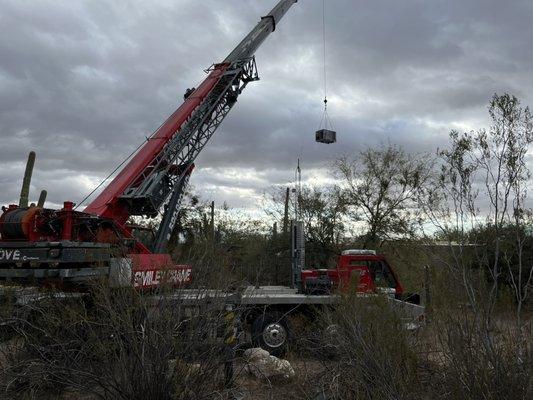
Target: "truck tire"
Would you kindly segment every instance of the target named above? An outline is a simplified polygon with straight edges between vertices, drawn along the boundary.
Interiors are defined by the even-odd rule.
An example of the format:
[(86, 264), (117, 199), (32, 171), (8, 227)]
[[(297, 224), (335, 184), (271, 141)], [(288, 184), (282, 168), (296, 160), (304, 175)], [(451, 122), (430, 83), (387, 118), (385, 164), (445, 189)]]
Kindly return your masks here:
[(264, 314), (258, 316), (254, 321), (251, 329), (253, 345), (268, 351), (271, 355), (278, 356), (282, 356), (287, 351), (290, 334), (289, 324), (288, 323), (281, 313), (273, 312)]

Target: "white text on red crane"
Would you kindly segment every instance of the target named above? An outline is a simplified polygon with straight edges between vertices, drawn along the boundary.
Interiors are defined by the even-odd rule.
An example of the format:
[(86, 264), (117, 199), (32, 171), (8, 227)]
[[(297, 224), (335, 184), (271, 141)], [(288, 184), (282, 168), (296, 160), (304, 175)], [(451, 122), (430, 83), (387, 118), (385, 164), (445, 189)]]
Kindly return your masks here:
[(0, 249), (0, 261), (20, 261), (21, 259), (21, 255), (19, 250), (14, 250)]

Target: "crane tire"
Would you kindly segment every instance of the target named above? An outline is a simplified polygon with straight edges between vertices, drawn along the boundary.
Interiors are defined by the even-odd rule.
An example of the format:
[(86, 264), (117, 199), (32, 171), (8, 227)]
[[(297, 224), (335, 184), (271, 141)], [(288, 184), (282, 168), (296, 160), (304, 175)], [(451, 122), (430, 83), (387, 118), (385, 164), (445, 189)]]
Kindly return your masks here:
[(268, 351), (272, 355), (277, 356), (281, 356), (286, 353), (291, 333), (289, 324), (284, 315), (278, 312), (269, 312), (259, 315), (253, 322), (251, 330), (252, 336), (252, 341), (253, 345)]

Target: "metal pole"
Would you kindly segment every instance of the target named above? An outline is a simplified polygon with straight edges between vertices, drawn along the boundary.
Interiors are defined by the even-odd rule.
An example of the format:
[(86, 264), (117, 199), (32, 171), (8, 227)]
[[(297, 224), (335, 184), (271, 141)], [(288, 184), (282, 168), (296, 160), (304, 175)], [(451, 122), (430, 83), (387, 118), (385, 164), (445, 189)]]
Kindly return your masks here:
[(226, 311), (224, 315), (225, 331), (224, 344), (224, 367), (225, 383), (225, 387), (230, 387), (233, 385), (234, 377), (235, 343), (236, 341), (235, 330), (235, 314), (233, 310), (233, 306), (227, 304)]
[(283, 229), (283, 233), (284, 237), (286, 237), (288, 232), (289, 210), (290, 190), (287, 186), (286, 190), (284, 208)]

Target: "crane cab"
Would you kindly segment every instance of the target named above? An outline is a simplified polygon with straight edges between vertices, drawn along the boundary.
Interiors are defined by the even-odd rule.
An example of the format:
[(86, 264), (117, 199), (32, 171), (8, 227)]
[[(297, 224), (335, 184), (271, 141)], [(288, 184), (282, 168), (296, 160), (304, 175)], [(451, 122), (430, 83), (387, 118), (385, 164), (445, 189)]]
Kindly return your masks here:
[(336, 131), (331, 130), (327, 129), (321, 129), (317, 131), (316, 130), (315, 138), (316, 142), (321, 143), (329, 144), (337, 142), (336, 141)]
[(403, 295), (404, 290), (397, 276), (384, 256), (376, 254), (375, 250), (358, 250), (345, 250), (338, 258), (336, 268), (305, 270), (301, 271), (302, 291), (307, 294), (328, 294), (337, 289), (346, 293), (352, 289), (352, 284), (356, 283), (355, 291), (358, 293), (389, 293), (399, 298)]

